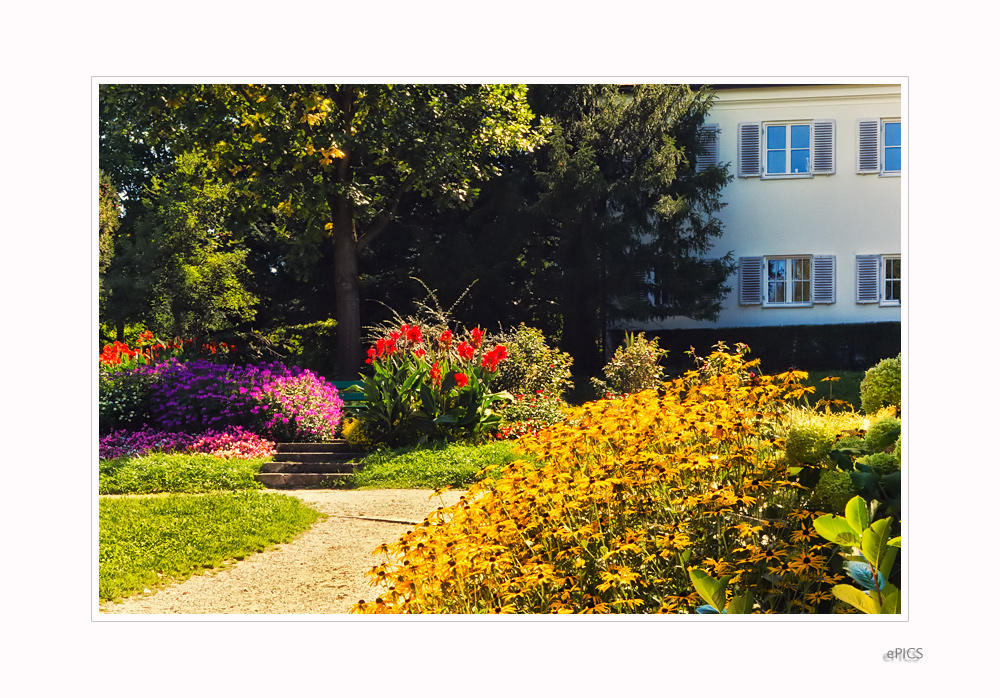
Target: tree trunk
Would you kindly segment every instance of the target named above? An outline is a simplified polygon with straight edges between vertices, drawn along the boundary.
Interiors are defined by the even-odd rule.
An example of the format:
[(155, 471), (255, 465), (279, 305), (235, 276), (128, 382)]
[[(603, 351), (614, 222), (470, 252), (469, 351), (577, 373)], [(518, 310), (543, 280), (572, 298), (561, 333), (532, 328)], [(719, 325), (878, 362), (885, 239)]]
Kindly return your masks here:
[(356, 380), (359, 376), (361, 365), (361, 349), (359, 295), (359, 278), (357, 258), (357, 238), (353, 219), (347, 206), (341, 206), (334, 222), (334, 284), (336, 297), (337, 371), (337, 380)]

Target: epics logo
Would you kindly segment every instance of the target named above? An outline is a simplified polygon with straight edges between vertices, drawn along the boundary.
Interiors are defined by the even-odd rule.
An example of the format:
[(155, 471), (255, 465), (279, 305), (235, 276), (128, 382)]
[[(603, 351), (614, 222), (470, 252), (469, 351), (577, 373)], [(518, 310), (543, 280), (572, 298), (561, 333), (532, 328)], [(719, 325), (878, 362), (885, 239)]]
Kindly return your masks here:
[(882, 660), (889, 662), (892, 661), (916, 662), (923, 658), (922, 648), (896, 648), (885, 653)]

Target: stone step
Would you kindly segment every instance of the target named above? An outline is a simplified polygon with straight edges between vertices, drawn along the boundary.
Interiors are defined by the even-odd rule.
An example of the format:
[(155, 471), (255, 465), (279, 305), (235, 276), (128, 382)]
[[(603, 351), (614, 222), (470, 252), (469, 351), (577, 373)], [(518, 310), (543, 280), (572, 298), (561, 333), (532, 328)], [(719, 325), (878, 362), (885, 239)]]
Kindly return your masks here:
[(303, 489), (314, 488), (333, 489), (343, 487), (350, 476), (350, 473), (266, 473), (262, 472), (255, 475), (254, 479), (269, 488), (278, 489)]
[(263, 463), (259, 472), (264, 473), (351, 473), (361, 468), (360, 464), (356, 462), (275, 462)]
[(346, 440), (340, 439), (331, 442), (319, 443), (299, 443), (281, 442), (275, 444), (275, 453), (281, 453), (291, 452), (302, 453), (336, 453), (351, 452), (350, 444)]
[(306, 463), (310, 462), (321, 463), (353, 461), (363, 459), (366, 454), (348, 451), (338, 452), (296, 451), (276, 452), (274, 456), (274, 461), (279, 462), (299, 462)]

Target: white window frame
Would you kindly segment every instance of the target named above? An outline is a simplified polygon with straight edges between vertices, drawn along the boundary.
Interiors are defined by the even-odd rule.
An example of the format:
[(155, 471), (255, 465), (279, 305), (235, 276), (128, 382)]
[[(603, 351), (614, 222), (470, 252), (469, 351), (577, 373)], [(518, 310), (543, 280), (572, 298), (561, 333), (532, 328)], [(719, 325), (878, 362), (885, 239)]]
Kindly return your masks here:
[[(883, 307), (890, 306), (901, 306), (902, 284), (902, 270), (901, 255), (880, 255), (880, 261), (879, 284), (879, 305)], [(899, 293), (897, 298), (892, 299), (888, 298), (886, 291), (887, 285), (891, 281), (899, 281)], [(899, 277), (888, 277), (887, 270), (888, 263), (894, 261), (899, 263)]]
[(886, 263), (891, 260), (900, 260), (900, 295), (902, 295), (902, 271), (901, 254), (884, 254), (880, 255), (856, 255), (856, 302), (860, 304), (876, 304), (881, 307), (900, 307), (901, 299), (887, 299), (885, 293), (886, 273)]
[[(890, 171), (885, 169), (885, 141), (884, 136), (886, 124), (895, 123), (901, 124), (901, 117), (891, 117), (879, 118), (871, 117), (858, 120), (858, 129), (857, 174), (876, 174), (880, 177), (900, 177), (903, 169)], [(901, 139), (900, 149), (901, 155), (904, 147)]]
[[(764, 288), (762, 307), (807, 307), (812, 305), (813, 265), (811, 255), (793, 255), (789, 256), (769, 256), (764, 258), (764, 270), (762, 278)], [(785, 269), (784, 279), (772, 281), (770, 274), (772, 263), (782, 262)], [(794, 278), (794, 272), (795, 262), (805, 262), (808, 266), (808, 276), (798, 279)], [(785, 300), (775, 301), (770, 300), (772, 285), (782, 284)], [(796, 284), (806, 284), (806, 300), (793, 300)]]
[[(738, 125), (738, 154), (737, 173), (738, 177), (750, 177), (769, 180), (784, 179), (802, 179), (834, 174), (836, 156), (835, 119), (799, 119), (755, 122), (743, 122)], [(808, 170), (803, 172), (769, 173), (767, 165), (767, 131), (769, 127), (785, 127), (786, 137), (785, 156), (786, 170), (791, 168), (791, 126), (809, 126), (809, 137)]]
[[(832, 255), (789, 254), (752, 257), (741, 257), (738, 261), (738, 305), (759, 305), (765, 308), (794, 308), (811, 307), (815, 305), (832, 304), (836, 302), (836, 258)], [(808, 283), (808, 300), (795, 300), (772, 301), (768, 300), (771, 281), (769, 275), (771, 262), (785, 261), (787, 271), (789, 261), (807, 260), (809, 264), (809, 278), (796, 280)], [(794, 284), (797, 282), (786, 273), (786, 299), (794, 298)]]

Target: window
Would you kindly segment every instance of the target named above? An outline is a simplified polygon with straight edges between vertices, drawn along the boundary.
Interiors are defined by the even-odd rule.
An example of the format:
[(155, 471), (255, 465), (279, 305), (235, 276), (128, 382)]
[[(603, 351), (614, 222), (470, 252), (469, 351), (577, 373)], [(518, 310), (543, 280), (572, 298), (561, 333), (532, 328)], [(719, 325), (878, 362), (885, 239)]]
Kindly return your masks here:
[(862, 174), (878, 174), (882, 176), (897, 176), (901, 174), (902, 149), (901, 126), (901, 119), (885, 119), (867, 118), (858, 120), (858, 164), (857, 173)]
[(857, 304), (876, 303), (882, 306), (901, 306), (902, 265), (901, 256), (894, 255), (860, 255), (856, 257), (857, 273)]
[(781, 178), (799, 178), (835, 174), (835, 123), (832, 119), (788, 122), (745, 122), (738, 125), (738, 159), (737, 172), (740, 177)]
[(761, 305), (765, 307), (806, 307), (816, 304), (830, 304), (835, 302), (835, 257), (827, 255), (805, 255), (797, 256), (741, 257), (738, 261), (739, 304), (744, 305)]

